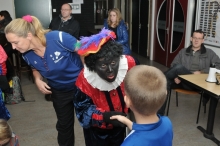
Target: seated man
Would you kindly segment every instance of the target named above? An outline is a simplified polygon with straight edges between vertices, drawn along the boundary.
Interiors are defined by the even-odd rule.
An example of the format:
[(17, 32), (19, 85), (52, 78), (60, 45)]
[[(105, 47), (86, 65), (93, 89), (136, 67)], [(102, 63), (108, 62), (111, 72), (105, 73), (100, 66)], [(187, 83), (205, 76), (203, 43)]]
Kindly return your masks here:
[[(192, 74), (196, 74), (207, 73), (209, 72), (210, 65), (215, 62), (216, 68), (220, 69), (220, 59), (214, 51), (205, 47), (203, 44), (204, 40), (204, 32), (201, 30), (195, 30), (192, 34), (191, 39), (190, 39), (192, 44), (187, 48), (182, 49), (176, 56), (171, 64), (171, 68), (166, 71), (165, 75), (167, 79), (167, 89), (169, 92), (172, 84), (172, 88), (181, 88), (189, 90), (195, 90), (187, 84), (182, 83), (180, 79), (179, 80), (178, 75)], [(157, 112), (163, 115), (166, 107), (166, 102), (165, 102), (161, 109)], [(204, 94), (203, 97), (203, 106), (207, 103), (209, 98)]]

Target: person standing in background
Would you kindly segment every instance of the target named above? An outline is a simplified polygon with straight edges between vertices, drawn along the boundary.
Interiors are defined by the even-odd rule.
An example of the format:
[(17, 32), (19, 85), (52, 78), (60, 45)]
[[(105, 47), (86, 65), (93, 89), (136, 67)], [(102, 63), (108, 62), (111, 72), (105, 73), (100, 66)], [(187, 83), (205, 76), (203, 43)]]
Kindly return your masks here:
[[(79, 39), (80, 26), (79, 25), (78, 21), (74, 19), (72, 12), (72, 6), (70, 4), (66, 3), (61, 6), (61, 14), (53, 19), (52, 20), (49, 26), (49, 29), (54, 30), (64, 31), (64, 32), (68, 33), (78, 39)], [(50, 93), (45, 95), (45, 100), (50, 101), (52, 100)]]
[(75, 19), (74, 18), (72, 12), (72, 6), (70, 4), (66, 3), (62, 5), (61, 10), (61, 14), (57, 17), (53, 19), (52, 20), (49, 26), (49, 29), (54, 30), (64, 31), (64, 32), (68, 33), (78, 39), (79, 39), (80, 27), (78, 21)]
[(114, 8), (110, 10), (109, 10), (108, 14), (108, 18), (104, 20), (104, 26), (105, 28), (110, 30), (116, 33), (116, 38), (115, 40), (119, 43), (123, 45), (123, 54), (126, 55), (131, 55), (131, 51), (129, 45), (129, 41), (128, 28), (126, 24), (122, 18), (120, 10), (118, 8)]
[(12, 19), (8, 11), (4, 10), (3, 10), (1, 11), (0, 12), (0, 33), (4, 33), (4, 29), (7, 24), (10, 23), (10, 22)]

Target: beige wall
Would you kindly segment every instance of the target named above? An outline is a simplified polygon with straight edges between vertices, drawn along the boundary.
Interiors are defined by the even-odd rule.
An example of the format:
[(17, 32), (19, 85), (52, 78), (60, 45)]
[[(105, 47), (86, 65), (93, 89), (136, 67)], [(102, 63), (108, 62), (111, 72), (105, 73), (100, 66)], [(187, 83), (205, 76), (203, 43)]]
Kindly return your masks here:
[(13, 20), (15, 17), (14, 2), (14, 0), (0, 0), (0, 11), (3, 10), (7, 10), (10, 14)]

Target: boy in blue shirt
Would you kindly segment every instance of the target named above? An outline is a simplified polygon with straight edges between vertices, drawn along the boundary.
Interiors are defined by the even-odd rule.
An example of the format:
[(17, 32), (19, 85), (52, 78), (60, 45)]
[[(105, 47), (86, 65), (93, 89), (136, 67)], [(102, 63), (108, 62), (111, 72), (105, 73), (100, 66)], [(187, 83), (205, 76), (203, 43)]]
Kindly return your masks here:
[(167, 91), (166, 90), (166, 79), (163, 73), (157, 68), (145, 65), (139, 65), (132, 68), (126, 75), (124, 80), (125, 90), (125, 94), (124, 99), (127, 106), (129, 108), (133, 111), (136, 120), (136, 124), (124, 116), (118, 115), (110, 117), (110, 119), (119, 121), (127, 125), (130, 130), (132, 130), (128, 136), (125, 139), (121, 146), (144, 146), (148, 145), (157, 146), (172, 146), (173, 132), (172, 128), (172, 124), (168, 117), (157, 115), (157, 112), (163, 104), (166, 98)]

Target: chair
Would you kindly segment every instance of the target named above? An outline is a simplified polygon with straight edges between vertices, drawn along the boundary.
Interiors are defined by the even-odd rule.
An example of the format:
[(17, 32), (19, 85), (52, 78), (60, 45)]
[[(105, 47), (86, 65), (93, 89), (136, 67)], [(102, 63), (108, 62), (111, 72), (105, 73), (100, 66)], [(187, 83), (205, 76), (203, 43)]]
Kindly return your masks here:
[[(189, 95), (195, 95), (199, 94), (201, 95), (200, 98), (198, 113), (197, 117), (196, 124), (198, 124), (200, 111), (201, 104), (203, 97), (203, 92), (189, 90), (183, 89), (170, 89), (169, 93), (167, 95), (168, 100), (167, 115), (168, 117), (169, 109), (171, 95), (171, 91), (174, 90), (176, 93), (176, 105), (178, 108), (178, 93), (186, 94)], [(206, 104), (204, 107), (204, 113), (206, 113)]]

